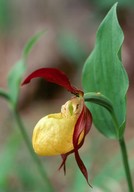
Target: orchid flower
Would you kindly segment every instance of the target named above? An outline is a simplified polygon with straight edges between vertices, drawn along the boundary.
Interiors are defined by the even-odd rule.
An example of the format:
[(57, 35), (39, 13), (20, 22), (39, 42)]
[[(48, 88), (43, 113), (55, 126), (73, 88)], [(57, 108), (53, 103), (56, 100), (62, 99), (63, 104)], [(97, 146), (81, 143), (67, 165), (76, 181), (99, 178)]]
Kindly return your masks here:
[(68, 155), (74, 153), (75, 158), (79, 168), (82, 173), (86, 179), (89, 185), (91, 186), (88, 181), (88, 173), (86, 167), (81, 159), (79, 154), (79, 150), (83, 144), (86, 136), (89, 131), (91, 127), (92, 121), (92, 117), (90, 112), (84, 103), (83, 92), (70, 84), (70, 82), (65, 73), (55, 68), (42, 68), (37, 70), (32, 73), (23, 81), (22, 85), (27, 84), (32, 80), (30, 79), (41, 77), (48, 81), (59, 85), (63, 87), (73, 94), (74, 96), (61, 107), (61, 112), (59, 113), (50, 114), (42, 118), (36, 125), (33, 132), (32, 142), (34, 151), (39, 155), (44, 156), (61, 155), (62, 159), (62, 162), (59, 168), (60, 170), (63, 166), (64, 173), (66, 173), (66, 167), (65, 165)]

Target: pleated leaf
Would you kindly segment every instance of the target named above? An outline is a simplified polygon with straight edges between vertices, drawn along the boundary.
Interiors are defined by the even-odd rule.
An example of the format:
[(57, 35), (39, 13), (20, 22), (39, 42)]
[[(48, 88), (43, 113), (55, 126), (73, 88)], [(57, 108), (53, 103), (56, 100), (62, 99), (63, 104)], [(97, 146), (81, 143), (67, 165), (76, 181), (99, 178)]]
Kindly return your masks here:
[(128, 79), (127, 74), (122, 64), (121, 59), (121, 49), (124, 37), (122, 31), (118, 22), (116, 11), (117, 4), (115, 4), (108, 13), (100, 25), (96, 37), (96, 42), (95, 47), (91, 54), (85, 63), (83, 70), (82, 79), (83, 87), (85, 93), (90, 92), (100, 92), (104, 95), (110, 100), (113, 105), (114, 110), (117, 120), (118, 124), (115, 128), (115, 124), (108, 110), (105, 108), (92, 103), (86, 103), (91, 112), (93, 117), (93, 121), (97, 129), (107, 137), (112, 138), (117, 138), (122, 137), (124, 131), (126, 119), (126, 94), (128, 87)]

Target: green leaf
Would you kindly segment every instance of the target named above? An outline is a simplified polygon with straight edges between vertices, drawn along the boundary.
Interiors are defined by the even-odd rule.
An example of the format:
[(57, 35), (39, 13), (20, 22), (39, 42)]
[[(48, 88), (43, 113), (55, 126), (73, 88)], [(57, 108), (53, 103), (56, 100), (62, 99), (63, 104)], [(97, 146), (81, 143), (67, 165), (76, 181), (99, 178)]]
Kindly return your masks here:
[(104, 107), (105, 108), (111, 113), (115, 112), (114, 111), (113, 106), (111, 102), (107, 97), (103, 95), (99, 92), (98, 93), (90, 92), (85, 94), (84, 95), (84, 100), (85, 102), (89, 102), (97, 104)]
[(9, 93), (10, 99), (14, 107), (16, 106), (18, 99), (19, 90), (21, 81), (24, 73), (26, 69), (26, 67), (24, 59), (19, 60), (16, 64), (15, 64), (10, 72), (8, 77), (8, 81)]
[(119, 25), (117, 18), (116, 12), (116, 8), (117, 4), (115, 4), (108, 13), (102, 22), (98, 30), (96, 39), (96, 43), (95, 47), (93, 51), (87, 60), (84, 66), (83, 71), (82, 81), (84, 90), (85, 93), (90, 92), (100, 92), (104, 95), (111, 100), (112, 104), (114, 108), (115, 115), (118, 122), (118, 132), (114, 131), (116, 130), (115, 125), (108, 111), (104, 108), (100, 106), (95, 105), (91, 103), (87, 103), (87, 106), (90, 110), (93, 116), (93, 121), (97, 129), (107, 137), (112, 138), (119, 138), (124, 134), (124, 130), (121, 126), (126, 122), (126, 94), (128, 87), (128, 78), (125, 70), (121, 62), (121, 48), (124, 38), (123, 33)]
[(29, 55), (31, 51), (34, 46), (39, 40), (44, 33), (44, 31), (40, 31), (42, 32), (38, 32), (37, 34), (30, 38), (30, 39), (25, 46), (23, 50), (23, 56), (26, 60)]
[(108, 110), (110, 114), (113, 122), (114, 123), (114, 127), (112, 127), (116, 129), (114, 130), (117, 135), (118, 135), (118, 126), (119, 128), (118, 122), (116, 118), (115, 112), (111, 101), (105, 96), (103, 95), (99, 92), (97, 93), (92, 92), (84, 94), (84, 101), (87, 102), (93, 103), (103, 107)]

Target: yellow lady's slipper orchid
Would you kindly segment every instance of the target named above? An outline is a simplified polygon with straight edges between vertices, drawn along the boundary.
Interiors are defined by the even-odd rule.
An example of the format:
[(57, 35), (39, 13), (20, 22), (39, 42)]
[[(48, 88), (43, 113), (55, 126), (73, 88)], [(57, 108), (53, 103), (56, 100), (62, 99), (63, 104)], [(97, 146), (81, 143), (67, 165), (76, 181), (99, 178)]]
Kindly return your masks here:
[(84, 92), (76, 88), (71, 85), (69, 80), (65, 74), (61, 71), (57, 69), (51, 68), (42, 68), (35, 71), (28, 76), (24, 81), (22, 85), (29, 83), (33, 78), (41, 77), (48, 81), (59, 85), (63, 87), (76, 96), (64, 104), (61, 108), (61, 112), (59, 113), (51, 114), (44, 117), (38, 122), (34, 129), (33, 134), (32, 142), (35, 152), (39, 155), (47, 156), (54, 155), (58, 155), (60, 154), (62, 158), (62, 162), (60, 168), (63, 167), (65, 172), (66, 170), (65, 163), (69, 154), (74, 153), (76, 161), (82, 173), (86, 179), (89, 185), (88, 179), (88, 175), (87, 170), (83, 162), (80, 157), (78, 152), (79, 148), (83, 145), (85, 137), (89, 131), (91, 127), (92, 121), (92, 117), (90, 112), (84, 103), (83, 93)]

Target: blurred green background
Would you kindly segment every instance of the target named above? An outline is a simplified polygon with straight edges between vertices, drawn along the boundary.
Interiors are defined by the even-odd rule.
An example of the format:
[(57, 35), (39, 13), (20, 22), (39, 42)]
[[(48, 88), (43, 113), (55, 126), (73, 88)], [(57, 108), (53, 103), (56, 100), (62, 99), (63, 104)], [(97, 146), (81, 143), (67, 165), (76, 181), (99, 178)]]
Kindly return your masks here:
[[(46, 33), (33, 50), (29, 58), (26, 75), (39, 67), (56, 67), (65, 71), (68, 75), (72, 83), (81, 89), (81, 73), (83, 65), (87, 57), (93, 49), (95, 41), (95, 33), (100, 23), (107, 12), (116, 1), (112, 0), (82, 0), (22, 0), (0, 0), (0, 87), (7, 88), (7, 76), (12, 67), (20, 57), (24, 46), (28, 39), (34, 34), (41, 30), (45, 29)], [(80, 152), (82, 158), (88, 168), (90, 182), (94, 188), (90, 189), (75, 163), (73, 155), (68, 158), (67, 165), (67, 174), (64, 178), (62, 171), (56, 171), (61, 161), (61, 157), (40, 157), (55, 192), (86, 192), (90, 191), (95, 192), (126, 192), (127, 188), (124, 171), (122, 164), (118, 143), (116, 141), (107, 139), (103, 136), (93, 126), (87, 138), (85, 143)], [(39, 174), (35, 164), (30, 156), (25, 144), (16, 124), (12, 114), (5, 101), (0, 98), (0, 192), (41, 192), (48, 191), (46, 187), (45, 183)], [(18, 107), (30, 138), (32, 137), (32, 130), (38, 120), (47, 114), (60, 111), (60, 106), (68, 100), (71, 95), (58, 86), (48, 83), (40, 79), (33, 81), (29, 86), (21, 87)], [(128, 100), (127, 109), (128, 109), (127, 120), (126, 139), (132, 174), (134, 181), (134, 130), (134, 120), (133, 116), (134, 112), (134, 64), (133, 66), (134, 56), (133, 52), (134, 46), (134, 4), (133, 0), (120, 0), (118, 6), (118, 18), (125, 35), (125, 39), (122, 52), (123, 62), (128, 73), (130, 82), (130, 88), (127, 96)]]

